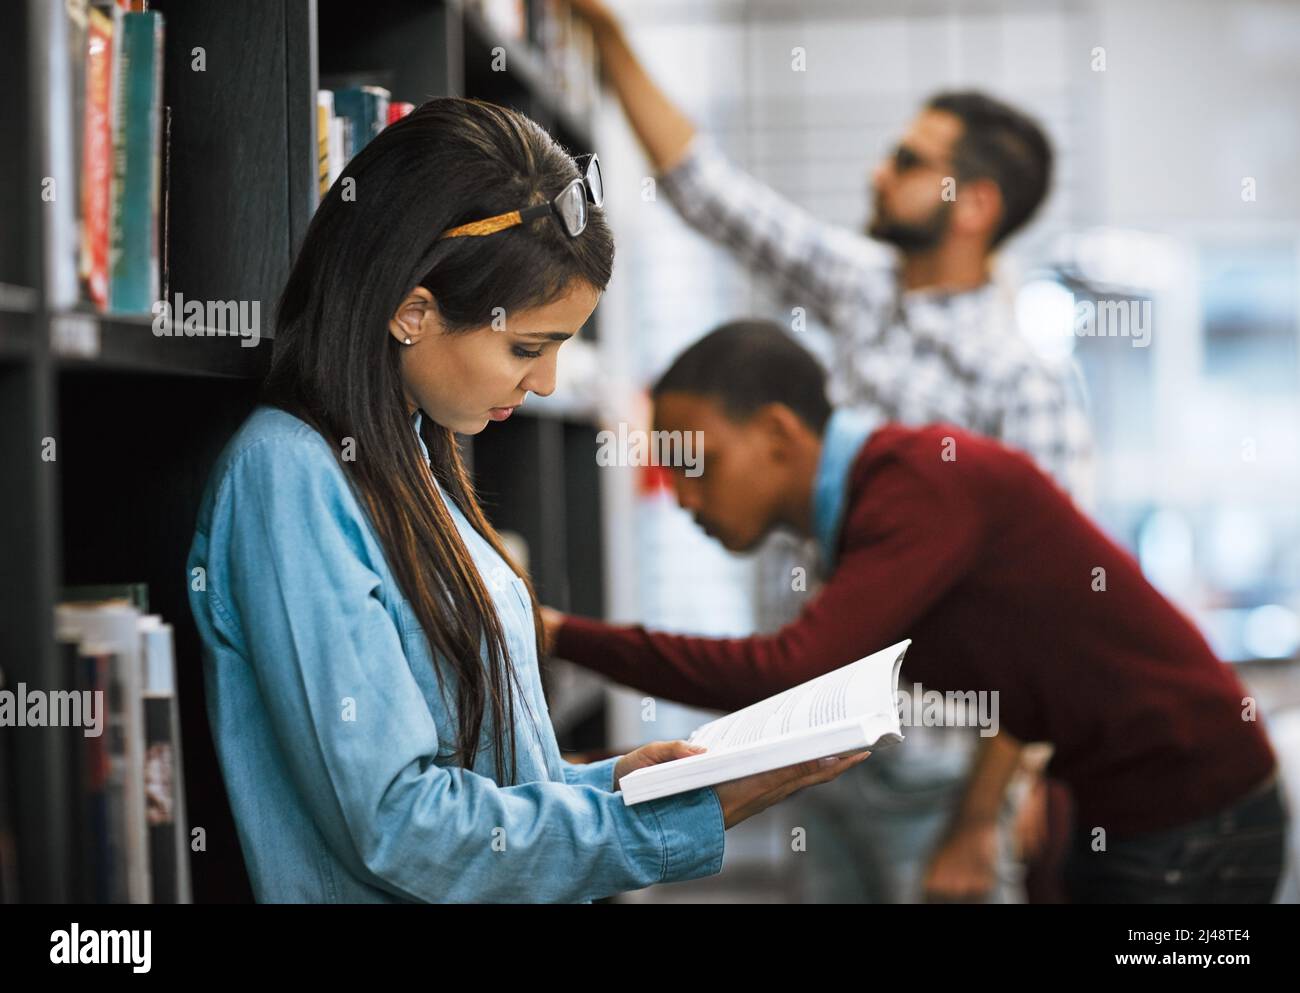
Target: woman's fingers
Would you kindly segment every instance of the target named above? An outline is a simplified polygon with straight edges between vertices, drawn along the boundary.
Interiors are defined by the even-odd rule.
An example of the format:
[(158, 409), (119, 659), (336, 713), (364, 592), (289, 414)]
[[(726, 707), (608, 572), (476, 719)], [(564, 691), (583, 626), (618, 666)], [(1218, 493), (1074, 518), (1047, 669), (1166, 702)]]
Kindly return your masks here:
[(832, 757), (820, 760), (821, 770), (825, 777), (822, 781), (827, 781), (834, 778), (870, 757), (871, 751), (864, 751), (848, 755)]
[(845, 756), (834, 756), (816, 760), (802, 765), (805, 770), (802, 774), (796, 777), (796, 789), (801, 789), (806, 786), (827, 782), (837, 777), (851, 767), (860, 763), (870, 756), (870, 750)]
[(770, 780), (770, 786), (765, 795), (771, 797), (767, 803), (774, 803), (805, 787), (830, 781), (851, 767), (860, 763), (870, 756), (870, 750), (846, 756), (811, 760), (765, 774)]
[(663, 755), (658, 761), (668, 761), (697, 754), (705, 750), (696, 747), (683, 740), (674, 740), (654, 743), (659, 749), (659, 754)]

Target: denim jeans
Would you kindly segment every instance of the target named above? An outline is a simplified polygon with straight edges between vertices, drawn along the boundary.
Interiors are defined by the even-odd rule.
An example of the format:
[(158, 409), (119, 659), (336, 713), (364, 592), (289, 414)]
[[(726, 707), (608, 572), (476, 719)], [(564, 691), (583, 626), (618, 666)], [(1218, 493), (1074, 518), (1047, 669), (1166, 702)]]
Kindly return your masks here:
[[(867, 761), (828, 783), (805, 790), (786, 801), (778, 815), (807, 828), (807, 852), (801, 858), (798, 880), (801, 901), (812, 903), (921, 903), (924, 899), (922, 882), (931, 858), (949, 826), (963, 792), (978, 739), (977, 731), (967, 728), (905, 728), (906, 744), (877, 750)], [(1009, 796), (1000, 817), (994, 888), (982, 903), (1023, 903), (1023, 872), (1012, 850), (1012, 825), (1018, 800)]]
[(1284, 868), (1288, 814), (1276, 774), (1239, 801), (1217, 813), (1177, 827), (1123, 839), (1109, 840), (1105, 851), (1091, 851), (1089, 831), (1076, 829), (1065, 867), (1065, 887), (1071, 903), (1270, 903)]

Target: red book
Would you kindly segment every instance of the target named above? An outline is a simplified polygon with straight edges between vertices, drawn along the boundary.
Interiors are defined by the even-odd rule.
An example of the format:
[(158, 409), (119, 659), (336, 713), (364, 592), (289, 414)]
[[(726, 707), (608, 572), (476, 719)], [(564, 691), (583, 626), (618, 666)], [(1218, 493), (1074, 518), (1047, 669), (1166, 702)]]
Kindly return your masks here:
[(107, 307), (107, 293), (112, 161), (112, 92), (115, 29), (120, 16), (115, 9), (113, 17), (94, 7), (90, 7), (87, 35), (86, 91), (82, 171), (83, 178), (81, 209), (83, 223), (79, 273), (96, 308), (102, 310)]
[(386, 123), (390, 124), (409, 114), (415, 109), (413, 103), (397, 101), (391, 101), (389, 105), (388, 117)]

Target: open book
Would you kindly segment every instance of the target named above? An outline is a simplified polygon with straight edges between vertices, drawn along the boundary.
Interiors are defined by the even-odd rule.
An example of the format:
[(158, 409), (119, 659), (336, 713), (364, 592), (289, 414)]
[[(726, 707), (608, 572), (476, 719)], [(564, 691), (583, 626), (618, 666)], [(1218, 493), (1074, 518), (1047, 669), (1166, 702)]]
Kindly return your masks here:
[(911, 640), (907, 640), (697, 728), (686, 740), (709, 751), (640, 769), (623, 776), (619, 784), (626, 804), (631, 805), (821, 758), (847, 754), (903, 741), (896, 695), (899, 670)]

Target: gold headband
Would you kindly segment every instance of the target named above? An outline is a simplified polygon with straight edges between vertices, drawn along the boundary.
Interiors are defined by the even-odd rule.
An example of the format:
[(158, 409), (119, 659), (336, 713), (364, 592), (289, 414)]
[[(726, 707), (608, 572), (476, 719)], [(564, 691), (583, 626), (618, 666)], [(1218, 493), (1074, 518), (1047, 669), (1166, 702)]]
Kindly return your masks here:
[(487, 235), (522, 223), (519, 209), (503, 214), (451, 228), (442, 234), (440, 238)]

